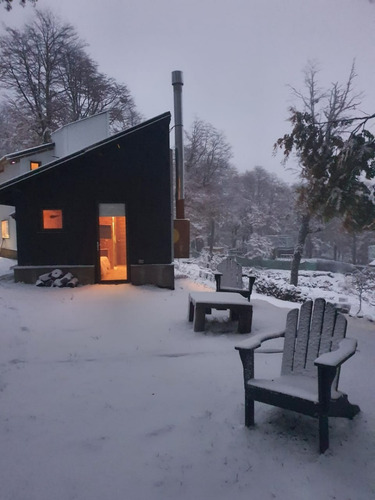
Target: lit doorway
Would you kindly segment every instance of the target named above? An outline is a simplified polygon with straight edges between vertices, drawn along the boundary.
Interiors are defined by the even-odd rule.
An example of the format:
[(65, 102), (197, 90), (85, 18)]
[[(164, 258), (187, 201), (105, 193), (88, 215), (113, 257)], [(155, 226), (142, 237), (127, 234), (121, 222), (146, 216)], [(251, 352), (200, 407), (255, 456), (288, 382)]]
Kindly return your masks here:
[(99, 205), (99, 245), (100, 267), (100, 281), (104, 282), (109, 281), (126, 281), (128, 277), (127, 268), (126, 230), (126, 221), (125, 204), (117, 203), (105, 203)]

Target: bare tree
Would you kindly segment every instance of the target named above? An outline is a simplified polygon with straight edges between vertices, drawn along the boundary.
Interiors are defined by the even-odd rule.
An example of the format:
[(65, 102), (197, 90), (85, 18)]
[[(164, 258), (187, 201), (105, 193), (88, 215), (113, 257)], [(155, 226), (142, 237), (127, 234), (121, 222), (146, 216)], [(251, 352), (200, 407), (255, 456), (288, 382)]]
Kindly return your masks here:
[(17, 114), (16, 110), (7, 103), (5, 102), (0, 103), (0, 158), (6, 154), (13, 151), (18, 151), (29, 148), (36, 144), (38, 138), (31, 133), (30, 132), (29, 125), (23, 114)]
[(7, 90), (6, 98), (8, 105), (12, 108), (14, 117), (22, 117), (22, 124), (27, 124), (30, 136), (36, 144), (50, 141), (52, 131), (69, 122), (78, 120), (105, 110), (111, 110), (111, 128), (114, 133), (137, 123), (141, 119), (127, 85), (121, 84), (99, 72), (96, 63), (86, 54), (85, 45), (79, 37), (72, 25), (61, 21), (49, 11), (37, 10), (33, 21), (25, 25), (23, 29), (7, 28), (5, 35), (0, 37), (0, 86)]
[(191, 132), (187, 134), (187, 141), (185, 149), (186, 181), (186, 207), (192, 223), (192, 238), (200, 237), (207, 238), (211, 256), (217, 236), (217, 225), (221, 222), (224, 212), (223, 208), (226, 197), (225, 188), (228, 184), (227, 180), (234, 173), (230, 162), (232, 154), (231, 147), (228, 143), (223, 133), (219, 131), (209, 123), (196, 119), (192, 126)]
[(0, 37), (0, 81), (3, 87), (9, 91), (9, 101), (15, 109), (33, 118), (34, 122), (30, 125), (42, 142), (49, 142), (51, 131), (62, 124), (60, 123), (58, 117), (62, 109), (60, 94), (62, 89), (59, 79), (59, 69), (64, 54), (69, 48), (82, 46), (77, 34), (70, 24), (61, 22), (50, 12), (37, 11), (35, 21), (27, 25), (24, 30), (8, 27), (4, 36)]
[(193, 124), (191, 133), (187, 133), (188, 145), (185, 156), (186, 170), (194, 175), (194, 182), (204, 187), (208, 186), (217, 179), (228, 169), (232, 155), (231, 147), (227, 142), (223, 132), (218, 130), (210, 124), (199, 119), (196, 119)]
[(129, 90), (126, 85), (117, 83), (114, 79), (108, 77), (98, 71), (97, 65), (80, 46), (65, 52), (59, 71), (60, 80), (63, 88), (61, 95), (66, 104), (64, 108), (68, 114), (64, 121), (74, 121), (110, 109), (110, 123), (112, 131), (116, 132), (137, 124), (141, 119)]
[[(1, 3), (5, 4), (5, 9), (9, 11), (10, 10), (12, 9), (13, 4), (13, 0), (0, 0), (0, 4)], [(23, 6), (25, 6), (26, 2), (27, 1), (34, 5), (36, 4), (37, 0), (19, 0), (19, 4)]]
[(355, 291), (358, 297), (359, 303), (358, 309), (355, 315), (358, 316), (362, 309), (362, 304), (365, 298), (367, 292), (374, 289), (375, 281), (375, 273), (371, 269), (367, 267), (354, 273), (349, 277), (349, 281), (351, 281), (352, 287)]

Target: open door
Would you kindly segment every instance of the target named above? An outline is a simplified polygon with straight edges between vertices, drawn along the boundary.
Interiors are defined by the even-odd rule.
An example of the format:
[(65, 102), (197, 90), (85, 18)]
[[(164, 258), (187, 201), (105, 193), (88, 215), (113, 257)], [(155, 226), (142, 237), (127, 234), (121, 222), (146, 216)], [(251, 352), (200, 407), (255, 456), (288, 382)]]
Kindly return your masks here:
[(99, 249), (100, 271), (100, 282), (126, 281), (128, 279), (127, 264), (126, 226), (126, 221), (125, 204), (117, 203), (104, 203), (99, 205)]

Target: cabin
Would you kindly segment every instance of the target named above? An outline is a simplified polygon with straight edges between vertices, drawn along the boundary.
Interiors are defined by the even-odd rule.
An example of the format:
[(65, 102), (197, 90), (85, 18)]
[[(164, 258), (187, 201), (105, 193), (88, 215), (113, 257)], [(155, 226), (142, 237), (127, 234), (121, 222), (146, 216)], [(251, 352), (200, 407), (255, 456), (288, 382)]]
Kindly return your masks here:
[[(10, 215), (16, 222), (17, 264), (14, 268), (14, 280), (34, 284), (40, 275), (58, 268), (71, 273), (83, 284), (129, 282), (137, 285), (149, 283), (173, 289), (174, 285), (172, 213), (172, 181), (169, 130), (171, 115), (167, 112), (124, 131), (97, 141), (77, 150), (77, 144), (70, 149), (63, 146), (75, 140), (77, 134), (72, 134), (60, 142), (60, 151), (55, 146), (53, 158), (4, 181), (0, 178), (0, 204), (9, 207)], [(52, 147), (43, 145), (46, 154), (50, 154)], [(9, 154), (5, 161), (9, 164), (12, 160)]]

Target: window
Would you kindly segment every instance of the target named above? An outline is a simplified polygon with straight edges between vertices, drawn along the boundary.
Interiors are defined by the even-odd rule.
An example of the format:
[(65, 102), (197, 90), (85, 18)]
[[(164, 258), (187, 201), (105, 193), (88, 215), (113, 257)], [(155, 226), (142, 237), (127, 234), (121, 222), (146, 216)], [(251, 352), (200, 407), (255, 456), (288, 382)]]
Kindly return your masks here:
[(63, 221), (62, 210), (60, 209), (45, 209), (47, 210), (43, 210), (42, 214), (43, 218), (42, 217), (43, 223), (43, 229), (47, 230), (51, 230), (62, 229), (63, 227)]
[(9, 221), (7, 220), (2, 220), (1, 223), (1, 234), (3, 239), (8, 239), (10, 238), (9, 229)]
[(41, 162), (39, 161), (30, 161), (30, 170), (34, 170), (38, 169), (41, 165)]

